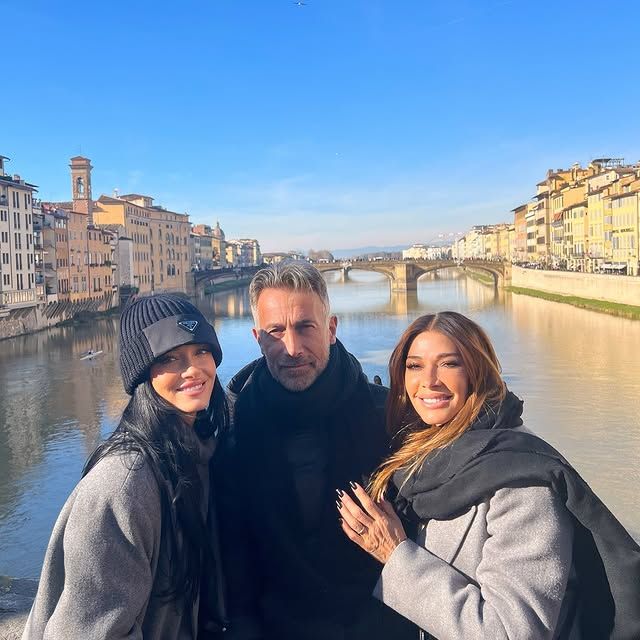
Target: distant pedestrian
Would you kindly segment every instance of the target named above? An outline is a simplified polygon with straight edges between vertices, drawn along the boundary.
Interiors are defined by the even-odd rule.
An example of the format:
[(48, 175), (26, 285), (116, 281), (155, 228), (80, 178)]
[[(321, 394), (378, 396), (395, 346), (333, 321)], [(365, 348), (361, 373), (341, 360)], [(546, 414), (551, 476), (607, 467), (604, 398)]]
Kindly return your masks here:
[(120, 324), (120, 366), (125, 390), (131, 397), (116, 430), (89, 458), (80, 481), (62, 509), (49, 542), (37, 595), (22, 640), (61, 639), (94, 639), (194, 640), (223, 627), (226, 620), (221, 585), (220, 561), (209, 477), (209, 462), (228, 421), (225, 396), (216, 374), (223, 355), (214, 329), (196, 307), (179, 297), (164, 294), (139, 298), (124, 309)]
[(640, 639), (640, 548), (572, 467), (551, 446), (525, 429), (521, 418), (523, 402), (506, 388), (494, 350), (485, 332), (471, 320), (453, 311), (419, 317), (408, 327), (393, 352), (389, 365), (391, 388), (387, 410), (387, 428), (396, 438), (391, 454), (375, 474), (368, 493), (357, 483), (341, 488), (339, 506), (345, 534), (382, 564), (375, 596), (438, 640), (515, 639), (539, 640)]
[(374, 384), (381, 385), (382, 385), (382, 381), (380, 376), (378, 375), (374, 375), (373, 380)]

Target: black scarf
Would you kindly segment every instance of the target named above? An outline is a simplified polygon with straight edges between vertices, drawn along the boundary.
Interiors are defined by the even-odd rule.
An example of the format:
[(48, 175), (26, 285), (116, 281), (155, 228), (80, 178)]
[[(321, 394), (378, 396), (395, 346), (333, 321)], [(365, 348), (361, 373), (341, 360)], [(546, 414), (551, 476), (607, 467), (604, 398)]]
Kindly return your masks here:
[(485, 408), (469, 430), (448, 446), (429, 455), (419, 470), (410, 477), (402, 470), (394, 474), (392, 483), (397, 493), (395, 502), (398, 510), (412, 521), (448, 520), (463, 514), (474, 505), (490, 497), (499, 489), (507, 487), (548, 486), (559, 495), (574, 518), (574, 562), (580, 585), (582, 638), (640, 639), (640, 548), (582, 478), (554, 448), (533, 434), (511, 430), (521, 424), (522, 402), (510, 391), (501, 406)]
[[(243, 387), (235, 406), (235, 431), (236, 447), (242, 467), (252, 470), (255, 496), (252, 508), (257, 509), (256, 518), (264, 529), (263, 539), (271, 559), (279, 558), (282, 584), (287, 580), (298, 592), (290, 596), (308, 599), (312, 594), (320, 610), (329, 607), (333, 609), (343, 607), (346, 616), (354, 602), (369, 597), (379, 573), (378, 564), (349, 541), (338, 526), (335, 488), (348, 488), (348, 481), (364, 482), (388, 452), (388, 442), (380, 410), (376, 412), (367, 379), (357, 361), (338, 340), (331, 348), (328, 366), (308, 390), (289, 392), (272, 377), (263, 358), (252, 365), (252, 372)], [(318, 527), (311, 537), (303, 528), (292, 478), (284, 453), (284, 444), (293, 429), (310, 424), (326, 431), (328, 458), (328, 486), (322, 504)]]

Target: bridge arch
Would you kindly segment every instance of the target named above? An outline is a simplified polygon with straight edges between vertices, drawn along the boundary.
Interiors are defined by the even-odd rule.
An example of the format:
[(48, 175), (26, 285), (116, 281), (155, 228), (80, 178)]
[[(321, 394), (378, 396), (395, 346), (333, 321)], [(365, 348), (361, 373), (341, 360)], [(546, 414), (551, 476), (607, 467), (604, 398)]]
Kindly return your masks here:
[(448, 268), (472, 269), (482, 271), (490, 275), (493, 279), (495, 288), (501, 288), (510, 284), (511, 268), (510, 263), (478, 260), (457, 261), (451, 260), (419, 261), (399, 261), (345, 261), (337, 263), (322, 263), (314, 265), (322, 272), (341, 270), (343, 274), (347, 274), (350, 270), (357, 270), (370, 271), (384, 274), (390, 279), (392, 290), (397, 291), (417, 290), (417, 281), (422, 275)]

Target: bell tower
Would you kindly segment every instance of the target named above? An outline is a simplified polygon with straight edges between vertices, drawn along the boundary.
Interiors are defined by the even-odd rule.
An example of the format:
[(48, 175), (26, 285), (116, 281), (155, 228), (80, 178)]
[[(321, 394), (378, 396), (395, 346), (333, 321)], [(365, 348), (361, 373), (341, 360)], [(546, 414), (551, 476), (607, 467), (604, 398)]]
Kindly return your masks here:
[(80, 156), (72, 157), (70, 162), (72, 189), (73, 211), (88, 214), (88, 224), (93, 224), (92, 215), (93, 207), (91, 185), (91, 173), (92, 167), (90, 159)]

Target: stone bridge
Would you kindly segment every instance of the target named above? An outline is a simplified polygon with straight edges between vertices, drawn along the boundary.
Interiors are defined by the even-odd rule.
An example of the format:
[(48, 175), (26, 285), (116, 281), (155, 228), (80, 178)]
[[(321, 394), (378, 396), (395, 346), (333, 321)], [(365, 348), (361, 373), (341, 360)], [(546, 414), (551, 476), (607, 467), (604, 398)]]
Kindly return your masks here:
[(373, 271), (384, 274), (390, 279), (392, 291), (411, 291), (417, 289), (417, 282), (420, 277), (428, 273), (434, 273), (442, 269), (455, 268), (464, 270), (469, 269), (486, 273), (492, 277), (496, 288), (502, 288), (511, 284), (511, 263), (499, 261), (467, 260), (463, 261), (447, 260), (419, 261), (382, 261), (374, 260), (372, 261), (348, 261), (314, 264), (320, 272), (340, 271), (344, 280), (348, 279), (348, 273), (353, 270)]
[(212, 284), (232, 281), (253, 276), (259, 267), (229, 267), (217, 269), (191, 272), (187, 278), (187, 293), (191, 296), (200, 294), (208, 285)]

